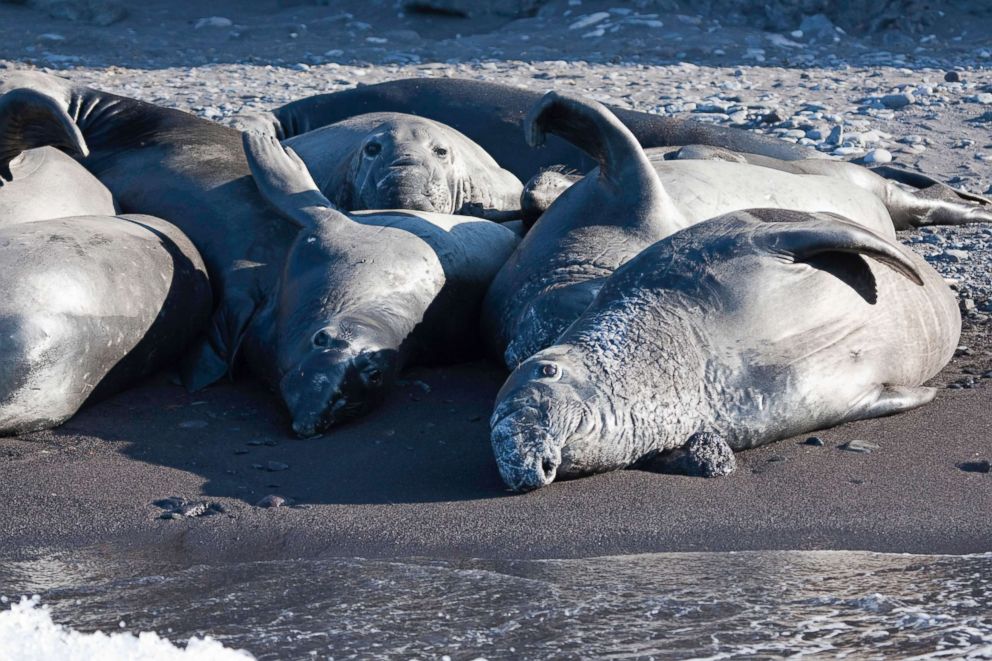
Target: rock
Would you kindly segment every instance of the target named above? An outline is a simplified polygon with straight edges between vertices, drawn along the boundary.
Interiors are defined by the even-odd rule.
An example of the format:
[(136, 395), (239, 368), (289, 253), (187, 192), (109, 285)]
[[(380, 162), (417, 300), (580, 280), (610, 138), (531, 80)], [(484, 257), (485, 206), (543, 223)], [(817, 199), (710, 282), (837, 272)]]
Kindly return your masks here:
[(824, 441), (818, 437), (813, 436), (806, 439), (804, 442), (805, 445), (816, 447), (824, 447)]
[(867, 165), (882, 164), (892, 162), (892, 154), (887, 150), (882, 148), (878, 148), (872, 150), (865, 155), (864, 162)]
[(782, 122), (784, 119), (780, 113), (776, 110), (772, 110), (772, 111), (764, 115), (761, 119), (761, 123), (766, 124), (773, 124)]
[(103, 27), (111, 25), (127, 17), (127, 11), (123, 4), (110, 0), (28, 0), (17, 4), (27, 4), (47, 13), (50, 17), (74, 22), (87, 23)]
[(265, 466), (266, 471), (275, 472), (283, 471), (289, 469), (289, 465), (285, 463), (274, 461), (269, 461)]
[(831, 130), (829, 134), (826, 139), (827, 144), (839, 145), (843, 141), (844, 135), (844, 131), (842, 125), (835, 125)]
[(992, 463), (988, 460), (978, 460), (976, 461), (969, 461), (958, 464), (959, 469), (965, 472), (971, 472), (988, 474), (988, 473), (992, 472)]
[(198, 19), (194, 26), (195, 29), (210, 28), (228, 28), (233, 25), (233, 21), (225, 17), (214, 16)]
[(915, 102), (915, 98), (912, 93), (907, 92), (905, 93), (890, 94), (881, 97), (880, 102), (886, 107), (892, 109), (900, 109), (912, 104)]
[(992, 93), (987, 92), (983, 92), (978, 94), (971, 98), (974, 102), (985, 105), (992, 104)]
[(715, 477), (729, 475), (737, 469), (736, 458), (733, 451), (721, 437), (715, 434), (706, 432), (698, 432), (690, 437), (684, 446), (657, 458), (652, 464), (652, 468), (664, 473), (685, 475), (693, 477)]
[(202, 429), (207, 427), (209, 423), (205, 420), (189, 420), (180, 422), (178, 426), (183, 429)]
[(221, 504), (204, 501), (189, 501), (177, 496), (167, 498), (154, 501), (152, 504), (165, 510), (158, 518), (174, 520), (185, 518), (193, 518), (221, 513), (227, 511)]
[(962, 313), (966, 313), (970, 312), (976, 309), (976, 305), (974, 300), (969, 298), (959, 300), (959, 307)]
[(881, 448), (877, 444), (862, 440), (851, 440), (839, 446), (842, 450), (859, 453), (870, 453)]
[(484, 15), (494, 15), (515, 18), (521, 18), (534, 15), (539, 8), (544, 4), (544, 0), (408, 0), (402, 3), (403, 10), (410, 13), (463, 18)]
[(802, 33), (803, 37), (816, 41), (821, 41), (830, 42), (839, 41), (839, 37), (834, 23), (825, 15), (821, 13), (810, 16), (804, 17), (799, 25), (799, 29)]
[(257, 502), (255, 506), (262, 508), (277, 508), (291, 505), (293, 501), (276, 494), (268, 494)]
[(955, 83), (961, 82), (961, 77), (957, 71), (949, 71), (945, 73), (944, 78), (945, 81)]

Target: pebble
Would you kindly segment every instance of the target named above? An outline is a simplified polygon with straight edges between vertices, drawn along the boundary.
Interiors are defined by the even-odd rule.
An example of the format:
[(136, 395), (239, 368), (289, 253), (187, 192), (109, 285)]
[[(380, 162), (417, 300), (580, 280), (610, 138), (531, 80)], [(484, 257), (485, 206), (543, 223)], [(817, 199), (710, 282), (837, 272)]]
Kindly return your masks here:
[(944, 78), (945, 81), (954, 83), (961, 82), (961, 77), (957, 71), (949, 71), (945, 73)]
[(210, 28), (224, 28), (231, 27), (233, 23), (230, 18), (214, 16), (212, 17), (202, 18), (196, 21), (195, 25), (195, 29)]
[(855, 439), (847, 442), (838, 447), (842, 450), (859, 453), (870, 453), (879, 449), (880, 446), (872, 442)]
[(259, 500), (256, 504), (257, 507), (266, 508), (277, 508), (291, 505), (292, 501), (279, 495), (269, 494)]
[(986, 474), (992, 472), (992, 463), (988, 460), (980, 460), (976, 461), (968, 461), (957, 465), (959, 469), (965, 472), (983, 473)]
[(803, 444), (816, 447), (824, 447), (824, 441), (818, 437), (814, 436), (806, 439)]
[(891, 94), (883, 96), (880, 100), (885, 107), (892, 109), (900, 109), (905, 107), (914, 103), (915, 99), (912, 93), (905, 93)]
[(283, 471), (289, 469), (290, 467), (288, 464), (280, 462), (274, 461), (270, 461), (266, 463), (265, 468), (267, 471), (274, 472)]
[(870, 150), (864, 157), (864, 162), (866, 165), (881, 164), (892, 162), (892, 155), (888, 150), (881, 148)]

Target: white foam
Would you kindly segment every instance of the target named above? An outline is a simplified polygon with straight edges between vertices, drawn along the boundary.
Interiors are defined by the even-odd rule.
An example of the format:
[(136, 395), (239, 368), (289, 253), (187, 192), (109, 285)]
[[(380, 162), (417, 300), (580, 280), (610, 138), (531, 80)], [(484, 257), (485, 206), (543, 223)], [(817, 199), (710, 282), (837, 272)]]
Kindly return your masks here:
[(53, 622), (47, 606), (40, 606), (38, 596), (30, 598), (24, 597), (8, 610), (0, 611), (0, 661), (61, 661), (69, 658), (75, 661), (105, 661), (109, 659), (127, 659), (133, 661), (229, 661), (246, 661), (255, 658), (245, 651), (225, 648), (221, 643), (208, 637), (190, 639), (184, 648), (176, 646), (152, 632), (142, 632), (137, 635), (126, 632), (107, 634), (100, 632), (85, 634)]

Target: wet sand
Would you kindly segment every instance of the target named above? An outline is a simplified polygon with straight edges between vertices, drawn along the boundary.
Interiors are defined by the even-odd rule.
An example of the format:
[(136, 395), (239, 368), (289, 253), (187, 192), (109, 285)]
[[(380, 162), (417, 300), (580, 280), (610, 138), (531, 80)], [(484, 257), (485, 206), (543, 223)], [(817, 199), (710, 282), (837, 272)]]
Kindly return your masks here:
[[(524, 496), (506, 492), (499, 478), (488, 442), (488, 414), (503, 373), (491, 364), (479, 363), (443, 369), (414, 371), (381, 410), (313, 441), (293, 439), (276, 400), (250, 380), (218, 386), (193, 396), (161, 379), (88, 408), (60, 429), (0, 441), (0, 503), (0, 554), (5, 557), (94, 546), (110, 551), (144, 549), (164, 559), (204, 562), (315, 556), (537, 558), (577, 557), (663, 551), (771, 549), (839, 549), (923, 553), (966, 553), (992, 550), (992, 474), (962, 471), (959, 463), (991, 458), (989, 393), (984, 381), (976, 389), (943, 390), (934, 404), (899, 416), (849, 424), (821, 433), (823, 448), (803, 444), (805, 436), (739, 454), (736, 474), (709, 480), (631, 470), (559, 483)], [(225, 514), (164, 521), (154, 500), (174, 496), (222, 504)], [(254, 506), (267, 493), (295, 499), (299, 507), (267, 509)], [(837, 446), (856, 438), (879, 445), (870, 455), (842, 450)], [(937, 380), (952, 380), (964, 359), (955, 361)], [(289, 466), (269, 471), (269, 461)]]

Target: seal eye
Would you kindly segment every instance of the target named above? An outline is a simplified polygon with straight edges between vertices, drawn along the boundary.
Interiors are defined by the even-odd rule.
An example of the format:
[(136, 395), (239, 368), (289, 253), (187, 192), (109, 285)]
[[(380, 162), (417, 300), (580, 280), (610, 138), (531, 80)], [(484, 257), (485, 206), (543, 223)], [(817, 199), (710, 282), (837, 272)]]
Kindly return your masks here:
[(438, 147), (434, 147), (433, 151), (436, 156), (440, 158), (444, 158), (448, 156), (448, 149), (444, 147), (436, 146)]
[(377, 142), (370, 142), (365, 145), (364, 150), (365, 154), (371, 157), (378, 155), (381, 151), (381, 145)]
[(379, 386), (382, 382), (382, 372), (377, 369), (372, 369), (367, 375), (367, 381), (370, 385), (375, 386)]
[(320, 329), (312, 336), (312, 343), (315, 347), (326, 348), (330, 345), (333, 340), (329, 332), (325, 329)]
[(539, 371), (540, 376), (543, 378), (553, 379), (560, 376), (560, 371), (556, 364), (550, 363), (546, 363), (540, 366)]

